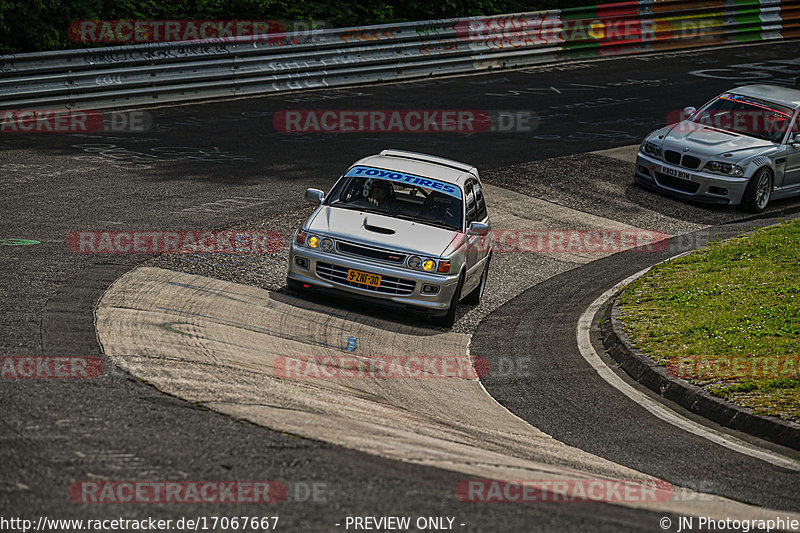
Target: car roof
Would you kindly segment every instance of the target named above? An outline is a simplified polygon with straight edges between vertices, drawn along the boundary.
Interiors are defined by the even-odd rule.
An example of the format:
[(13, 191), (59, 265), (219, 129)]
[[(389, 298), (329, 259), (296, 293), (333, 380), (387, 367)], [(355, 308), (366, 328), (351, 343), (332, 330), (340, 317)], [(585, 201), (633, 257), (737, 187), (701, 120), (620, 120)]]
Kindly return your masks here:
[(800, 108), (800, 90), (778, 86), (761, 84), (763, 85), (755, 85), (743, 86), (727, 91), (732, 93), (770, 101), (775, 103), (784, 105), (796, 109)]
[(462, 186), (469, 177), (478, 178), (478, 170), (473, 166), (452, 160), (420, 153), (391, 149), (387, 149), (378, 154), (365, 157), (356, 162), (352, 166), (369, 166), (432, 178), (445, 182)]

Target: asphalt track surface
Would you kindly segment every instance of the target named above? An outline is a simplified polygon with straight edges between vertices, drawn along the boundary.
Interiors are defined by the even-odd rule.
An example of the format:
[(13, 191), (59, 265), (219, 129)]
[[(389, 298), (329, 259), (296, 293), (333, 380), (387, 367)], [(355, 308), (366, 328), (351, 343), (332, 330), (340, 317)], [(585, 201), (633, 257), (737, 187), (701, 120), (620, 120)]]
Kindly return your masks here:
[[(671, 111), (703, 102), (737, 83), (759, 81), (788, 84), (800, 73), (798, 42), (783, 43), (620, 59), (519, 71), (151, 109), (155, 128), (145, 134), (89, 135), (2, 135), (0, 236), (41, 240), (37, 246), (0, 247), (2, 312), (0, 355), (99, 355), (93, 327), (93, 305), (111, 282), (150, 256), (139, 255), (104, 257), (72, 254), (64, 245), (68, 232), (89, 229), (222, 229), (250, 219), (296, 210), (306, 187), (329, 184), (353, 160), (386, 147), (401, 147), (468, 161), (485, 170), (532, 161), (637, 143), (644, 134), (662, 125)], [(281, 433), (235, 420), (165, 395), (110, 365), (102, 377), (88, 381), (0, 381), (2, 467), (0, 509), (2, 516), (69, 518), (126, 518), (257, 514), (247, 507), (203, 505), (78, 505), (69, 500), (68, 489), (74, 481), (110, 479), (196, 480), (219, 479), (275, 479), (292, 486), (303, 481), (325, 484), (325, 495), (314, 501), (289, 501), (258, 511), (259, 515), (280, 515), (283, 531), (334, 531), (344, 516), (453, 516), (470, 531), (658, 531), (658, 514), (601, 504), (474, 504), (458, 502), (453, 491), (463, 475), (384, 459)], [(518, 415), (564, 442), (673, 482), (768, 507), (798, 511), (798, 477), (731, 454), (658, 423), (586, 371), (572, 355), (540, 363), (541, 378), (487, 384), (489, 392)], [(524, 133), (440, 134), (286, 134), (274, 131), (272, 113), (287, 109), (391, 109), (533, 109), (542, 119), (537, 131)], [(515, 353), (553, 349), (574, 341), (574, 320), (591, 300), (629, 272), (639, 270), (642, 257), (626, 254), (581, 267), (580, 283), (557, 276), (495, 312), (488, 320)], [(559, 190), (565, 204), (582, 205), (581, 188), (566, 192), (545, 175), (537, 186)], [(562, 324), (533, 333), (519, 322), (521, 315), (544, 324), (548, 315), (562, 318)], [(690, 218), (699, 208), (677, 203), (670, 215), (679, 220)], [(473, 343), (485, 348), (487, 323), (479, 328)]]
[[(535, 286), (493, 313), (482, 322), (472, 339), (471, 353), (485, 357), (496, 366), (503, 357), (517, 361), (516, 367), (528, 369), (524, 376), (489, 372), (482, 381), (490, 394), (509, 410), (559, 440), (676, 484), (756, 505), (795, 511), (798, 505), (798, 472), (784, 469), (721, 447), (701, 437), (677, 430), (671, 425), (648, 414), (643, 407), (626, 399), (620, 392), (610, 387), (584, 360), (577, 349), (575, 327), (581, 314), (605, 291), (634, 273), (691, 248), (678, 246), (657, 254), (624, 253), (597, 260), (581, 268), (563, 273)], [(777, 217), (720, 226), (712, 232), (700, 232), (703, 243), (708, 237), (726, 239), (757, 226), (777, 223)], [(591, 335), (597, 352), (604, 355), (599, 329), (595, 327)], [(777, 445), (766, 446), (796, 460), (800, 455)], [(742, 434), (705, 421), (706, 425), (740, 439)], [(618, 365), (606, 354), (606, 361), (611, 368)], [(597, 279), (609, 280), (603, 288), (596, 285)], [(671, 404), (673, 409), (686, 415), (687, 411)], [(634, 383), (622, 370), (617, 373)], [(531, 324), (538, 325), (533, 334)]]

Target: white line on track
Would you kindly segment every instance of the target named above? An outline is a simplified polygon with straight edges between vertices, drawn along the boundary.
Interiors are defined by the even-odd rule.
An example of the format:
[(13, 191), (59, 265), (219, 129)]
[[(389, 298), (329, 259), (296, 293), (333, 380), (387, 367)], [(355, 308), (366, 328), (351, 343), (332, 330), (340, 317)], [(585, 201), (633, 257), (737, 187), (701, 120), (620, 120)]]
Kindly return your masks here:
[(683, 430), (739, 453), (753, 457), (774, 465), (791, 470), (800, 471), (800, 462), (750, 444), (685, 418), (662, 404), (632, 387), (616, 374), (603, 361), (597, 353), (590, 340), (590, 329), (593, 318), (606, 301), (621, 287), (631, 282), (648, 271), (649, 267), (626, 279), (604, 293), (591, 304), (580, 317), (577, 328), (577, 339), (579, 351), (584, 358), (605, 381), (658, 418)]

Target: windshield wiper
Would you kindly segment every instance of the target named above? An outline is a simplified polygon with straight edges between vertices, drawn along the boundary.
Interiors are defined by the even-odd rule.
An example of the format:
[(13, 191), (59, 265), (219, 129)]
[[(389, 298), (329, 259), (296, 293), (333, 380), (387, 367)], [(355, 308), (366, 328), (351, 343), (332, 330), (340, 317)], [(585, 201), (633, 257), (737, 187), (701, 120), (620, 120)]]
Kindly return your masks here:
[(375, 209), (346, 205), (348, 204), (340, 205), (336, 203), (328, 205), (331, 207), (336, 207), (344, 209), (361, 211), (370, 213), (379, 214), (387, 216), (392, 216), (388, 212)]
[(425, 219), (421, 219), (407, 215), (397, 214), (398, 215), (393, 215), (394, 217), (424, 224), (451, 230), (455, 231), (459, 231), (459, 229), (453, 225), (438, 221), (434, 221)]
[(394, 214), (390, 212), (381, 210), (348, 205), (346, 204), (341, 205), (337, 203), (329, 204), (329, 207), (336, 207), (344, 209), (361, 211), (364, 212), (377, 214), (411, 221), (455, 231), (461, 231), (458, 227), (443, 222), (424, 219), (421, 219), (407, 215), (399, 214)]

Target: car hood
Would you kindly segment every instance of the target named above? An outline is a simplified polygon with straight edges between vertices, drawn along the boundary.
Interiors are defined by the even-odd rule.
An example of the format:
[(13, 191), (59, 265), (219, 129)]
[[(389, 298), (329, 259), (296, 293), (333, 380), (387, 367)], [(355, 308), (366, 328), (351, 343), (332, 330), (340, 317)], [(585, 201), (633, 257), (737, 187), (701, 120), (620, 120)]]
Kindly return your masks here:
[(387, 249), (430, 256), (439, 257), (460, 232), (374, 213), (327, 206), (322, 206), (308, 224), (306, 229), (333, 237)]
[(774, 147), (773, 143), (752, 137), (724, 131), (688, 121), (683, 121), (673, 127), (665, 137), (663, 143), (663, 149), (682, 152), (684, 148), (688, 148), (688, 153), (706, 159), (726, 153), (732, 153), (739, 159), (748, 156), (752, 152), (758, 152)]

